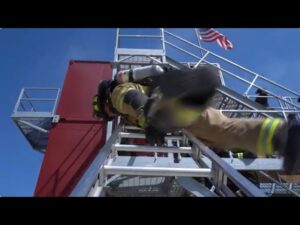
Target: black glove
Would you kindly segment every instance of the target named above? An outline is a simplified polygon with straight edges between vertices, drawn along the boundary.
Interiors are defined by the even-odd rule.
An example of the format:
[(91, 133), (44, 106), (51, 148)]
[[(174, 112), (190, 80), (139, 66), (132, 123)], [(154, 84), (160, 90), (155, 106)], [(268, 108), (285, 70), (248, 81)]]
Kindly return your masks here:
[(152, 126), (149, 126), (145, 128), (145, 133), (147, 142), (151, 145), (158, 144), (156, 145), (161, 146), (165, 143), (164, 142), (165, 133), (160, 131), (156, 129)]

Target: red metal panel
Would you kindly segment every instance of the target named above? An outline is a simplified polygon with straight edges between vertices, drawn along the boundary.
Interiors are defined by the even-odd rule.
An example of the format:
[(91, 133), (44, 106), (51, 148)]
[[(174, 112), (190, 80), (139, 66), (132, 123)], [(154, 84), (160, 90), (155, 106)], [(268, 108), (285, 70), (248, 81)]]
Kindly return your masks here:
[(57, 113), (60, 117), (64, 118), (73, 119), (73, 118), (88, 119), (88, 120), (93, 119), (92, 114), (91, 100), (93, 95), (95, 95), (97, 90), (97, 85), (100, 79), (110, 79), (112, 74), (111, 67), (109, 63), (104, 63), (77, 61), (72, 61), (70, 63), (66, 79), (65, 80), (59, 104), (57, 109)]
[(50, 132), (47, 148), (40, 172), (35, 191), (35, 196), (68, 196), (74, 187), (97, 154), (100, 148), (105, 142), (106, 128), (106, 124), (95, 120), (92, 116), (92, 97), (97, 91), (97, 86), (100, 79), (109, 79), (112, 73), (110, 63), (108, 62), (96, 62), (72, 61), (69, 66), (57, 110), (57, 114), (62, 118), (59, 122)]

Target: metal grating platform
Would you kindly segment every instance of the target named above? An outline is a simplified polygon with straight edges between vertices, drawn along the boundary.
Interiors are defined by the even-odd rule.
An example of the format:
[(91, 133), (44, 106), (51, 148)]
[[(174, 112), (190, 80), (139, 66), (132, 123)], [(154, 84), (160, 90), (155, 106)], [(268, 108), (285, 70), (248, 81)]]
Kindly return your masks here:
[(22, 133), (28, 141), (32, 147), (34, 149), (43, 153), (44, 153), (47, 145), (49, 132), (53, 125), (59, 118), (55, 113), (57, 103), (60, 91), (59, 88), (32, 88), (23, 88), (21, 91), (13, 112), (11, 116), (13, 120)]
[(175, 182), (174, 178), (170, 177), (155, 177), (133, 176), (123, 176), (116, 179), (106, 188), (106, 192), (107, 196), (114, 197), (148, 197), (152, 196), (153, 197), (177, 197), (185, 195), (188, 196), (188, 194), (186, 190), (180, 186)]

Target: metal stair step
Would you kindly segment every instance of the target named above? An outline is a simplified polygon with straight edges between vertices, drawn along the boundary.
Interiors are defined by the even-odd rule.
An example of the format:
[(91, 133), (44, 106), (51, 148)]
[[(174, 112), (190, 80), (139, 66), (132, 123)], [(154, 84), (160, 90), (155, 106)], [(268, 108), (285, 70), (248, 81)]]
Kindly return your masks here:
[(176, 180), (180, 185), (191, 193), (196, 197), (219, 197), (215, 193), (211, 191), (205, 186), (194, 179), (189, 177), (176, 177)]
[(135, 126), (124, 125), (123, 127), (124, 129), (135, 130), (142, 130), (142, 128)]
[(142, 156), (137, 156), (139, 157), (133, 156), (119, 156), (112, 160), (110, 164), (110, 165), (115, 166), (124, 166), (145, 167), (160, 167), (181, 168), (199, 168), (199, 167), (194, 160), (190, 157), (182, 157), (179, 163), (174, 163), (174, 159), (173, 156), (165, 157), (160, 157), (154, 158), (156, 157)]
[(205, 168), (182, 168), (160, 167), (141, 167), (121, 166), (117, 166), (107, 165), (105, 166), (104, 167), (104, 173), (107, 175), (112, 175), (116, 174), (129, 175), (150, 176), (175, 176), (194, 177), (211, 177), (212, 173), (211, 169)]
[[(141, 133), (134, 133), (124, 132), (120, 132), (118, 136), (121, 138), (132, 138), (145, 139), (145, 134)], [(168, 140), (183, 140), (183, 137), (181, 136), (166, 136), (165, 139)]]
[[(254, 158), (256, 159), (248, 158), (241, 159), (235, 158), (220, 158), (223, 160), (236, 170), (241, 171), (282, 171), (283, 169), (282, 165), (283, 161), (282, 159), (274, 158)], [(211, 160), (204, 156), (202, 159), (205, 164), (209, 167), (211, 167)]]
[(260, 171), (258, 170), (267, 171), (279, 171), (283, 170), (282, 163), (283, 165), (283, 161), (282, 159), (272, 158), (258, 158), (252, 159), (248, 158), (242, 159), (233, 158), (235, 159), (227, 158), (221, 158), (233, 167), (234, 169), (242, 171), (244, 170), (247, 171)]
[(117, 144), (113, 144), (112, 147), (113, 150), (118, 151), (138, 152), (152, 152), (171, 153), (186, 153), (191, 154), (192, 152), (192, 148), (190, 147), (157, 147), (153, 146), (135, 145)]

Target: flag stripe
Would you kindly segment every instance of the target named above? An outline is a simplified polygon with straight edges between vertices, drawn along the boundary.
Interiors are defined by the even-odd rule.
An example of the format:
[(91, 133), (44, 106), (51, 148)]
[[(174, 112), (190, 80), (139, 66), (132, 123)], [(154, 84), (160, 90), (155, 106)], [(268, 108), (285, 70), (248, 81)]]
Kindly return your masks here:
[(209, 42), (217, 41), (218, 45), (226, 50), (228, 49), (232, 49), (233, 47), (232, 43), (227, 39), (227, 37), (215, 30), (211, 28), (198, 28), (199, 32), (199, 36), (201, 40)]

